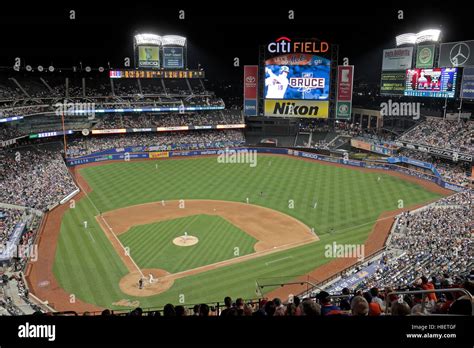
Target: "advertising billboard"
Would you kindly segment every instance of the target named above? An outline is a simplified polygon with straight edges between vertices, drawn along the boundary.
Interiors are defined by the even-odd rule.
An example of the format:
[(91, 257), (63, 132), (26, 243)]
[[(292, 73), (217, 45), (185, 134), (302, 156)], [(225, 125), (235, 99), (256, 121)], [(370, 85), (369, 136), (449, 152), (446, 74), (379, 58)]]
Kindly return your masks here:
[(382, 71), (391, 71), (411, 69), (412, 65), (413, 47), (406, 47), (402, 48), (387, 49), (383, 50)]
[(350, 143), (352, 147), (368, 151), (371, 151), (371, 144), (360, 140), (357, 140), (353, 138), (350, 141)]
[(159, 55), (159, 47), (157, 46), (139, 46), (138, 49), (138, 53), (139, 67), (150, 68), (159, 68), (160, 66)]
[(204, 78), (205, 74), (204, 70), (154, 70), (109, 70), (109, 78), (134, 78), (132, 79), (141, 78), (169, 78), (176, 79), (187, 78), (185, 79), (194, 78)]
[(163, 152), (150, 152), (149, 154), (149, 158), (153, 159), (162, 158), (168, 158), (169, 156), (169, 152), (165, 151)]
[(257, 98), (257, 94), (258, 72), (258, 66), (256, 65), (248, 65), (244, 66), (244, 98), (247, 99), (255, 99)]
[(404, 94), (405, 88), (406, 70), (400, 70), (402, 71), (384, 72), (381, 73), (380, 94), (390, 96), (392, 95), (397, 96), (403, 96)]
[(461, 86), (460, 97), (464, 99), (474, 99), (474, 68), (464, 68), (463, 71), (462, 83)]
[(439, 67), (463, 67), (474, 66), (474, 39), (469, 41), (464, 41), (448, 43), (444, 43), (440, 45), (439, 61), (438, 63)]
[(294, 100), (265, 99), (265, 116), (286, 117), (313, 118), (328, 118), (329, 110), (329, 101)]
[[(268, 99), (281, 99), (300, 100), (304, 99), (317, 100), (327, 100), (329, 96), (330, 70), (330, 60), (321, 57), (304, 55), (302, 60), (298, 60), (295, 65), (291, 65), (294, 60), (295, 54), (290, 56), (274, 58), (266, 61), (265, 68), (265, 78), (264, 97)], [(271, 64), (277, 62), (286, 62), (289, 64)]]
[(163, 47), (163, 68), (168, 69), (180, 69), (184, 68), (183, 48), (181, 47)]
[(291, 39), (287, 37), (282, 36), (271, 42), (267, 46), (267, 52), (272, 55), (284, 53), (311, 54), (317, 53), (319, 54), (323, 54), (329, 51), (329, 44), (324, 41), (320, 41), (312, 39), (306, 39), (302, 40), (298, 39)]
[(416, 60), (416, 68), (431, 68), (435, 65), (434, 64), (435, 45), (425, 45), (417, 47)]
[(455, 93), (457, 74), (457, 68), (435, 68), (433, 69), (407, 69), (404, 95), (407, 96), (435, 97), (436, 98), (455, 98)]
[(245, 116), (257, 116), (258, 105), (257, 101), (258, 95), (258, 65), (245, 65), (244, 68), (244, 112)]
[(336, 119), (351, 119), (352, 100), (353, 84), (354, 66), (338, 66), (337, 83), (337, 92), (336, 115)]

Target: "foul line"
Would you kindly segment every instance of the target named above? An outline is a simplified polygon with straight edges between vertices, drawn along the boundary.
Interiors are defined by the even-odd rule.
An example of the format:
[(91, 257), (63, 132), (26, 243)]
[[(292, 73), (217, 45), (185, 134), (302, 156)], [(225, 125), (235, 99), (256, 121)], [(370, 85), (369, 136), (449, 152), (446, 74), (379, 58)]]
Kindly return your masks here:
[(279, 259), (267, 262), (264, 264), (267, 266), (270, 264), (281, 261), (286, 259), (290, 259), (294, 257), (291, 256), (289, 256)]
[(169, 279), (179, 279), (191, 275), (193, 275), (223, 267), (233, 265), (241, 262), (246, 261), (260, 257), (266, 256), (274, 253), (284, 251), (308, 244), (317, 241), (313, 238), (300, 241), (294, 242), (286, 244), (260, 251), (229, 259), (221, 261), (211, 264), (200, 266), (195, 268), (182, 271), (165, 275), (159, 278), (160, 280)]
[(92, 235), (90, 231), (88, 229), (88, 234), (89, 234), (93, 242), (96, 243), (95, 240)]
[[(345, 228), (337, 230), (326, 232), (330, 235), (338, 233), (343, 231), (355, 229), (361, 227), (372, 224), (375, 226), (375, 224), (381, 221), (392, 219), (401, 214), (402, 212), (396, 214), (387, 216), (388, 217), (381, 218), (374, 221), (369, 222), (358, 225)], [(404, 208), (400, 208), (398, 209), (402, 209)]]
[(146, 278), (145, 277), (143, 273), (136, 263), (132, 258), (130, 254), (127, 254), (127, 251), (124, 246), (115, 234), (110, 226), (104, 218), (101, 213), (93, 202), (90, 198), (87, 193), (82, 187), (79, 183), (77, 179), (76, 178), (76, 183), (80, 189), (84, 192), (85, 197), (87, 198), (94, 208), (98, 214), (98, 215), (102, 220), (105, 224), (109, 230), (121, 247), (125, 253), (125, 256), (129, 258), (142, 277), (142, 278)]

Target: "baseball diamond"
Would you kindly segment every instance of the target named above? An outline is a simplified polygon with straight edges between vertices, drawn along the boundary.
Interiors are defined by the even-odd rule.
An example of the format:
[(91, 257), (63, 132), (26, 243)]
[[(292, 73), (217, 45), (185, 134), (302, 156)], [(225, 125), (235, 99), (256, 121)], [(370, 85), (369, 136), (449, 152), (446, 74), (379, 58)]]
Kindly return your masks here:
[[(51, 214), (43, 232), (55, 234), (57, 246), (55, 251), (50, 245), (52, 276), (33, 264), (30, 278), (35, 292), (58, 306), (67, 293), (74, 294), (84, 307), (77, 303), (78, 309), (103, 308), (124, 309), (116, 303), (138, 303), (143, 307), (159, 307), (184, 295), (187, 303), (216, 301), (226, 294), (255, 296), (255, 280), (276, 273), (290, 279), (309, 274), (330, 261), (324, 257), (324, 245), (331, 242), (358, 244), (382, 237), (370, 247), (371, 252), (381, 248), (390, 227), (374, 229), (388, 217), (391, 222), (399, 210), (399, 199), (403, 200), (407, 210), (434, 200), (449, 192), (434, 184), (405, 175), (384, 171), (346, 167), (322, 162), (275, 155), (259, 155), (259, 165), (253, 168), (245, 164), (220, 164), (216, 157), (99, 163), (75, 167), (73, 171), (78, 185), (87, 194), (76, 201), (75, 208)], [(158, 283), (167, 281), (144, 296), (127, 290), (122, 280), (132, 273), (139, 274), (142, 269), (159, 269), (162, 275), (157, 277)], [(180, 249), (171, 242), (186, 232), (199, 238), (199, 243), (192, 247)], [(34, 283), (50, 279), (51, 286), (39, 288)], [(80, 221), (89, 220), (89, 234), (85, 233)], [(274, 291), (276, 287), (269, 287), (266, 292)], [(382, 178), (384, 185), (379, 184), (378, 177)], [(127, 283), (137, 283), (138, 278)]]

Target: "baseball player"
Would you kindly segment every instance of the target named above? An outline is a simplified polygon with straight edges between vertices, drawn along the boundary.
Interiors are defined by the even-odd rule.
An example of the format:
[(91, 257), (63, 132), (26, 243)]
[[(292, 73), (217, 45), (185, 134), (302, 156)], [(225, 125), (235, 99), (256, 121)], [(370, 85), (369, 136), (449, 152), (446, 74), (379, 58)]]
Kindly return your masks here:
[(288, 77), (289, 73), (289, 69), (288, 66), (282, 66), (278, 76), (274, 74), (270, 68), (264, 69), (269, 76), (265, 81), (265, 85), (267, 88), (266, 98), (279, 99), (283, 99), (289, 83)]
[(88, 222), (87, 221), (83, 221), (84, 227), (86, 230), (88, 226)]

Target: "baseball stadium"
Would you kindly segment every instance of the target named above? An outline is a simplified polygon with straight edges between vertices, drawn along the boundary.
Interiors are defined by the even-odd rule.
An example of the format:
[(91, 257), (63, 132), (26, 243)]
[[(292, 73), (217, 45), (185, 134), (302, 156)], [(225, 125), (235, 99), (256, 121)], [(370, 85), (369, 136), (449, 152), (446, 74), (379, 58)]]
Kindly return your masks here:
[(437, 29), (414, 38), (401, 32), (380, 54), (382, 67), (374, 94), (357, 82), (357, 65), (346, 64), (339, 53), (340, 45), (310, 36), (282, 36), (255, 44), (252, 65), (239, 66), (238, 93), (225, 91), (204, 67), (193, 63), (202, 51), (188, 38), (159, 28), (156, 32), (137, 31), (132, 38), (123, 38), (132, 55), (126, 63), (97, 65), (37, 66), (20, 57), (13, 67), (0, 67), (0, 266), (0, 315), (183, 316), (286, 316), (473, 315), (473, 197), (472, 136), (474, 132), (472, 80), (474, 67), (448, 59), (454, 43), (442, 41)]

